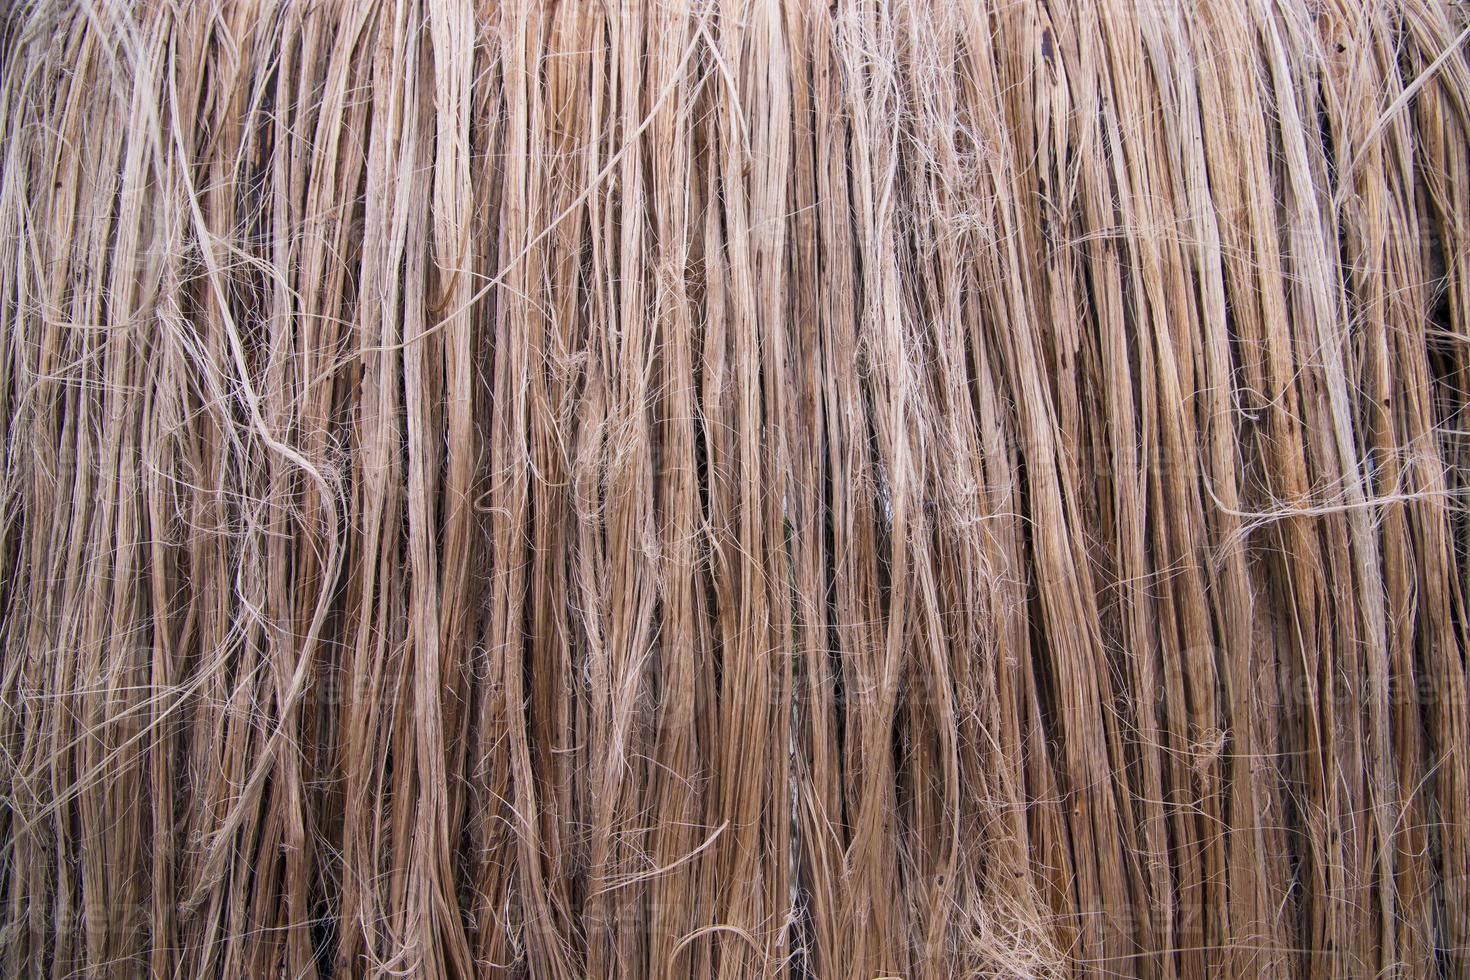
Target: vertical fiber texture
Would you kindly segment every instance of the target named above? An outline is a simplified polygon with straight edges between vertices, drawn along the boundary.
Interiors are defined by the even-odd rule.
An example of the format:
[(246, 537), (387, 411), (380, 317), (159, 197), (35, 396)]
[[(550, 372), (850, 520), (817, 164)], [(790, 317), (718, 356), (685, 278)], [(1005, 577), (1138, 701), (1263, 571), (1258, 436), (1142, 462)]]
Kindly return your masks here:
[(626, 0), (134, 0), (33, 0), (0, 13), (0, 974), (17, 977), (948, 977), (957, 975), (1330, 978), (1470, 976), (1470, 744), (1466, 691), (1470, 353), (1470, 78), (1465, 7), (1443, 0)]

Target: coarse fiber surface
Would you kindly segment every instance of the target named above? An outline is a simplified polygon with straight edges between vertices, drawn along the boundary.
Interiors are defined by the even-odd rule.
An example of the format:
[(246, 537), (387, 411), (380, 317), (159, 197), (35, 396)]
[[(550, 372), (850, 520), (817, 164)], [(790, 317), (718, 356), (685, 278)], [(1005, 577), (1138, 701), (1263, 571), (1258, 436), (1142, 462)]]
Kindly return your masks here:
[(1470, 12), (1450, 0), (30, 0), (0, 11), (0, 969), (8, 977), (892, 977), (1470, 977), (1470, 737), (1466, 682), (1470, 354)]

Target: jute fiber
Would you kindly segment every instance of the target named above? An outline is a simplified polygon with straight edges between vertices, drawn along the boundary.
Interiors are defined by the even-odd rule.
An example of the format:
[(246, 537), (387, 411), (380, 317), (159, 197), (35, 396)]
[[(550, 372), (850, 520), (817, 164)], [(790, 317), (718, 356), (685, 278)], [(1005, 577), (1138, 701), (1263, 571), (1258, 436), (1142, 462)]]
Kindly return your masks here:
[(0, 13), (0, 966), (6, 977), (785, 977), (1470, 977), (1470, 522), (1470, 11), (1448, 0), (18, 0)]

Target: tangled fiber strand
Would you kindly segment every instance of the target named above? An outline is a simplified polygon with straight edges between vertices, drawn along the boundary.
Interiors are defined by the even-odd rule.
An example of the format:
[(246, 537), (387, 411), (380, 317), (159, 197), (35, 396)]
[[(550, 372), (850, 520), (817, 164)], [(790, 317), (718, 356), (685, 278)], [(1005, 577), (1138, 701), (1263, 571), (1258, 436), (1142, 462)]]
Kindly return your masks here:
[(0, 14), (0, 801), (0, 971), (9, 976), (817, 977), (944, 976), (1339, 977), (1470, 976), (1470, 733), (1467, 729), (1467, 386), (1470, 368), (1470, 67), (1466, 8), (1445, 0), (785, 0), (318, 0), (33, 0)]

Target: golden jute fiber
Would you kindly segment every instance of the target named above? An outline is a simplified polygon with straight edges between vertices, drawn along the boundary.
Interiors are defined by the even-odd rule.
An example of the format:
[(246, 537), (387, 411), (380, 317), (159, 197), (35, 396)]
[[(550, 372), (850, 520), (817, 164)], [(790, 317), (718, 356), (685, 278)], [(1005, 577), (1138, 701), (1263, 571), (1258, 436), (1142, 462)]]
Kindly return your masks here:
[(0, 968), (5, 977), (784, 977), (1470, 977), (1470, 702), (1466, 685), (1470, 536), (1470, 11), (1450, 0), (17, 0), (0, 15)]

